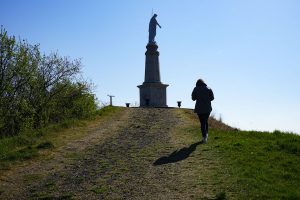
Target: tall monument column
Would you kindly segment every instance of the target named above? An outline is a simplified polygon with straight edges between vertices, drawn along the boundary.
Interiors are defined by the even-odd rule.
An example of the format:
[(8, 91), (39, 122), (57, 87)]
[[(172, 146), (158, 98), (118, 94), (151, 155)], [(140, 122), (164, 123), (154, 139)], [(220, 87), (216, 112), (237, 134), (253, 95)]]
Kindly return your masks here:
[(169, 85), (161, 83), (160, 77), (159, 58), (158, 46), (154, 40), (156, 33), (156, 25), (160, 26), (155, 19), (157, 15), (155, 14), (151, 19), (149, 25), (149, 40), (147, 46), (146, 45), (147, 50), (145, 54), (146, 55), (145, 68), (145, 76), (143, 84), (138, 86), (140, 93), (140, 107), (168, 107), (166, 99), (167, 95), (166, 93), (166, 89)]

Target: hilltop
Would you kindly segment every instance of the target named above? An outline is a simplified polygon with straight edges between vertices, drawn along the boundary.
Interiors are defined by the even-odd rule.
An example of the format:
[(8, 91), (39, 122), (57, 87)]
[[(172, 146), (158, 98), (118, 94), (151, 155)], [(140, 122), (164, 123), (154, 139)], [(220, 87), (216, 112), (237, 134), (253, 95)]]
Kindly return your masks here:
[(153, 199), (300, 199), (300, 136), (278, 132), (270, 133), (241, 131), (226, 125), (210, 117), (210, 128), (208, 144), (199, 144), (201, 139), (198, 119), (192, 111), (187, 109), (131, 108), (110, 107), (105, 109), (96, 119), (79, 123), (77, 125), (39, 135), (34, 140), (19, 142), (13, 149), (3, 148), (4, 144), (9, 144), (9, 139), (0, 140), (1, 151), (0, 180), (0, 199)]

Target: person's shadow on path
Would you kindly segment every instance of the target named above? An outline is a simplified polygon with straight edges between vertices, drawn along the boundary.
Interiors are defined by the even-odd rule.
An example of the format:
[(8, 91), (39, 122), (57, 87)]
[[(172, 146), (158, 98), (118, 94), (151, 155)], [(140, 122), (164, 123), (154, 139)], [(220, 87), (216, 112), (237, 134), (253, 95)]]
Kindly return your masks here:
[(154, 166), (177, 162), (185, 159), (189, 157), (192, 152), (196, 150), (196, 147), (202, 142), (196, 142), (198, 143), (191, 144), (188, 148), (186, 147), (183, 148), (178, 151), (178, 150), (175, 151), (168, 156), (165, 156), (161, 157), (154, 162), (153, 164)]

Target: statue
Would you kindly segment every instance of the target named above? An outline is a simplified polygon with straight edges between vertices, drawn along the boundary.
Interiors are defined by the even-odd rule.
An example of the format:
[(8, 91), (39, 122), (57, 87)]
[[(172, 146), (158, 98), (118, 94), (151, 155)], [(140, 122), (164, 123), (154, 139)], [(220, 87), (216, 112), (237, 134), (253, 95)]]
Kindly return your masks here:
[(157, 21), (156, 19), (157, 15), (158, 14), (154, 14), (151, 19), (149, 23), (149, 41), (147, 42), (152, 43), (156, 44), (154, 43), (156, 43), (154, 39), (156, 35), (156, 25), (158, 25), (161, 29), (161, 27)]

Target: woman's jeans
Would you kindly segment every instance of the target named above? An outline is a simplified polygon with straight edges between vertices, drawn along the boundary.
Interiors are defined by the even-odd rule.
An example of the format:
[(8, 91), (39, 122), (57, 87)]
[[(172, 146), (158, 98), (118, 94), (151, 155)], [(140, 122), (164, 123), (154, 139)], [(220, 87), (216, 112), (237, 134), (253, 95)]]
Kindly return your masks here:
[(201, 127), (202, 137), (206, 139), (208, 134), (208, 120), (210, 113), (207, 113), (203, 114), (198, 114), (199, 119), (200, 121)]

